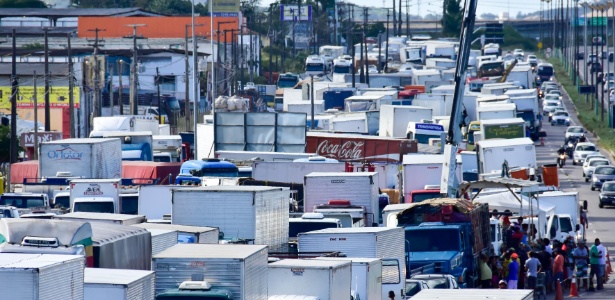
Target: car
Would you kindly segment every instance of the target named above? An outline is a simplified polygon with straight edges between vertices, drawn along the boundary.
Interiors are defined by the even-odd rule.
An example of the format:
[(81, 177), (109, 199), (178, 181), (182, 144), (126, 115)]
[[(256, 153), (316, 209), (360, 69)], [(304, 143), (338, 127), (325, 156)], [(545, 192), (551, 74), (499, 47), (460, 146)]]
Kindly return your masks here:
[(603, 84), (604, 88), (604, 92), (607, 93), (611, 90), (615, 88), (615, 81), (613, 80), (608, 80), (608, 83)]
[(557, 107), (555, 107), (548, 115), (548, 119), (550, 123), (553, 119), (553, 117), (556, 113), (561, 111), (566, 112), (566, 109), (564, 107), (560, 106)]
[(514, 49), (513, 54), (514, 55), (519, 55), (524, 56), (524, 51), (521, 49)]
[(550, 121), (552, 126), (563, 124), (567, 126), (571, 125), (570, 124), (570, 117), (567, 111), (554, 111)]
[(415, 295), (422, 290), (427, 289), (429, 289), (429, 286), (425, 280), (413, 279), (406, 279), (405, 284), (405, 294), (406, 298), (404, 299), (411, 299), (411, 297)]
[(604, 182), (612, 181), (615, 180), (615, 166), (598, 166), (594, 171), (591, 178), (591, 185), (590, 187), (592, 191), (597, 189), (601, 189)]
[(601, 64), (596, 62), (597, 63), (592, 63), (590, 68), (590, 72), (592, 73), (596, 73), (604, 71)]
[(589, 54), (588, 57), (588, 65), (592, 63), (598, 62), (598, 58), (596, 54)]
[(608, 60), (609, 62), (613, 62), (614, 54), (613, 52), (609, 52), (608, 56)]
[(544, 115), (548, 115), (552, 112), (556, 110), (556, 108), (561, 107), (561, 102), (558, 100), (547, 100), (543, 102), (543, 113)]
[(531, 54), (527, 56), (527, 62), (533, 67), (537, 66), (538, 60), (536, 56), (536, 55)]
[(571, 126), (567, 128), (565, 135), (565, 139), (567, 139), (571, 137), (580, 137), (587, 132), (586, 131), (582, 126)]
[(582, 164), (584, 164), (593, 158), (606, 158), (605, 156), (598, 152), (594, 152), (596, 153), (588, 154), (586, 157), (583, 161)]
[(556, 95), (560, 98), (558, 99), (562, 99), (562, 92), (558, 89), (553, 89), (549, 90), (545, 96), (552, 95)]
[(558, 88), (558, 87), (557, 83), (549, 81), (546, 81), (541, 84), (539, 92), (539, 97), (543, 97), (546, 95), (546, 91), (547, 89)]
[(586, 183), (590, 180), (593, 173), (597, 167), (602, 166), (606, 166), (610, 165), (610, 161), (604, 158), (596, 157), (597, 158), (593, 158), (583, 165), (583, 175), (585, 178)]
[(576, 59), (579, 60), (583, 60), (585, 57), (585, 53), (582, 51), (581, 51), (577, 53), (577, 55)]
[(553, 94), (548, 94), (544, 96), (543, 101), (546, 100), (550, 100), (560, 102), (561, 96), (551, 93)]
[(615, 181), (610, 181), (612, 182), (605, 182), (602, 186), (600, 190), (599, 199), (599, 208), (604, 208), (605, 205), (615, 205)]
[(411, 277), (411, 279), (416, 279), (421, 280), (425, 280), (430, 289), (458, 289), (460, 288), (454, 275), (446, 274), (419, 274)]
[(603, 82), (605, 82), (611, 80), (615, 80), (615, 73), (613, 72), (608, 72), (604, 74), (602, 78), (603, 78)]
[(593, 143), (589, 142), (583, 142), (581, 143), (577, 143), (573, 155), (573, 165), (579, 164), (583, 163), (586, 157), (591, 154), (595, 154), (599, 152), (597, 148)]

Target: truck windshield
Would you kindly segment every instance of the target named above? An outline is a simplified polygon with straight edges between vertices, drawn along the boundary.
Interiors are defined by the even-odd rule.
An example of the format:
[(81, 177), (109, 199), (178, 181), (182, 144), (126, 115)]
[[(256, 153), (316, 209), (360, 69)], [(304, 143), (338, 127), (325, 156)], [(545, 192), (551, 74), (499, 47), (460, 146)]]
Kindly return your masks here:
[(289, 237), (297, 237), (299, 233), (303, 233), (311, 231), (324, 229), (331, 228), (336, 228), (338, 227), (337, 223), (327, 222), (289, 222)]
[(156, 156), (155, 154), (154, 158), (154, 162), (171, 162), (170, 156)]
[(308, 63), (306, 66), (306, 71), (318, 71), (322, 72), (324, 69), (324, 65), (319, 63)]
[(114, 206), (113, 202), (103, 201), (99, 201), (95, 202), (75, 202), (73, 212), (85, 212), (106, 213), (114, 213)]
[(45, 202), (43, 197), (21, 196), (12, 196), (2, 195), (0, 198), (0, 205), (4, 205), (13, 206), (17, 208), (26, 208), (41, 207), (45, 206)]
[(408, 138), (417, 140), (417, 143), (422, 144), (428, 144), (430, 138), (440, 138), (440, 135), (428, 134), (423, 134), (419, 133), (413, 134), (414, 133), (409, 133)]
[(54, 207), (57, 208), (70, 208), (70, 196), (58, 196), (54, 198)]
[(138, 196), (136, 193), (135, 195), (131, 195), (121, 196), (121, 213), (124, 214), (129, 214), (136, 215), (138, 212)]
[(338, 66), (334, 66), (334, 70), (333, 71), (334, 73), (343, 74), (349, 74), (351, 73), (350, 66), (342, 66), (336, 65)]
[(440, 192), (438, 191), (434, 191), (436, 192), (422, 193), (412, 194), (412, 203), (416, 203), (424, 201), (429, 199), (440, 198), (441, 198)]
[(452, 229), (443, 229), (431, 228), (428, 230), (410, 230), (406, 231), (406, 236), (408, 252), (419, 252), (442, 251), (459, 251), (460, 247), (459, 240), (459, 231)]
[(540, 76), (553, 76), (553, 68), (550, 66), (539, 66), (537, 71), (537, 75)]
[(531, 111), (519, 111), (521, 112), (517, 112), (517, 117), (522, 118), (525, 122), (529, 122), (530, 124), (534, 124), (535, 116), (533, 112)]
[(298, 82), (299, 81), (295, 78), (280, 78), (278, 81), (278, 88), (294, 88), (294, 87)]

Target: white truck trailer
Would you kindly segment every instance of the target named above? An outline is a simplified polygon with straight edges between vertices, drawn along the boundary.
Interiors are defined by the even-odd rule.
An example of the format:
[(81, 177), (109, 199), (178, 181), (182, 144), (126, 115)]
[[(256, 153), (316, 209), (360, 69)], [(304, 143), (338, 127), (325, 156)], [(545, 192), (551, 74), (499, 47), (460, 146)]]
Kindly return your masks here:
[(508, 119), (517, 117), (516, 109), (516, 105), (511, 103), (506, 104), (496, 104), (477, 107), (477, 119), (480, 121), (494, 119)]
[(147, 299), (154, 299), (155, 275), (152, 271), (114, 269), (94, 268), (86, 268), (84, 271), (84, 291), (85, 299), (92, 300), (118, 300)]
[(101, 179), (112, 178), (121, 178), (122, 174), (121, 153), (121, 143), (119, 139), (111, 138), (100, 138), (96, 139), (88, 138), (75, 138), (44, 142), (39, 145), (39, 172), (38, 177), (54, 177), (60, 172), (67, 173), (74, 177)]
[(332, 300), (349, 298), (351, 291), (351, 278), (352, 276), (351, 263), (346, 261), (307, 260), (300, 259), (285, 259), (269, 264), (267, 272), (268, 278), (268, 295), (287, 295), (291, 294), (309, 296), (315, 296), (322, 300)]
[(380, 127), (379, 136), (384, 137), (392, 137), (405, 138), (406, 136), (408, 124), (410, 122), (422, 122), (422, 120), (432, 120), (432, 109), (419, 106), (382, 105), (380, 111)]
[(186, 188), (172, 189), (172, 223), (182, 225), (218, 227), (225, 240), (229, 241), (244, 240), (251, 240), (256, 244), (277, 247), (287, 244), (288, 238), (288, 207), (290, 192), (287, 188), (252, 186), (216, 186), (212, 187)]
[(72, 212), (70, 213), (56, 215), (52, 218), (56, 219), (69, 221), (92, 222), (102, 222), (125, 225), (133, 225), (145, 222), (146, 220), (145, 216), (139, 215), (118, 214), (110, 213), (101, 213), (79, 212)]
[(518, 167), (525, 167), (534, 168), (537, 166), (536, 161), (536, 154), (534, 142), (528, 138), (517, 138), (515, 139), (497, 139), (478, 141), (476, 147), (478, 155), (479, 167), (479, 174), (484, 174), (496, 172), (501, 172), (504, 161), (507, 161), (509, 170)]
[(223, 289), (232, 291), (232, 299), (239, 300), (267, 300), (268, 294), (268, 286), (267, 271), (268, 255), (267, 246), (261, 245), (218, 245), (196, 244), (178, 244), (154, 256), (152, 260), (152, 266), (156, 274), (156, 290), (157, 294), (169, 289), (178, 288), (182, 282), (191, 281), (193, 274), (202, 274), (206, 281), (211, 285), (212, 289)]
[(318, 257), (314, 260), (337, 261), (347, 261), (351, 262), (352, 279), (351, 284), (351, 289), (352, 293), (356, 299), (381, 299), (383, 290), (381, 280), (383, 276), (382, 271), (382, 260), (378, 258), (360, 258), (338, 257)]
[(182, 162), (182, 140), (180, 135), (152, 135), (153, 143), (152, 148), (154, 161), (159, 162)]
[(2, 287), (2, 299), (57, 299), (84, 300), (84, 277), (83, 273), (85, 261), (84, 257), (80, 255), (31, 254), (3, 253), (0, 257), (0, 280)]
[(69, 184), (71, 211), (74, 212), (88, 212), (111, 213), (120, 213), (121, 203), (120, 204), (121, 184), (121, 179), (72, 179)]

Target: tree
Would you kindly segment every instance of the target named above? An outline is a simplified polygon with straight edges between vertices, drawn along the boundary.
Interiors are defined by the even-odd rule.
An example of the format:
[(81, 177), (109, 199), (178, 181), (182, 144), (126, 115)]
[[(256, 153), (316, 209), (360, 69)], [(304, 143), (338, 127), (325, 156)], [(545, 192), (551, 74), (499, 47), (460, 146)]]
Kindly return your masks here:
[(445, 9), (445, 13), (442, 19), (442, 32), (444, 36), (449, 36), (458, 37), (460, 33), (463, 14), (460, 4), (461, 0), (444, 0)]
[[(1, 126), (0, 124), (0, 162), (9, 162), (10, 160), (10, 144), (14, 142), (15, 143), (19, 144), (19, 136), (16, 141), (11, 141), (10, 132), (10, 127), (8, 126)], [(23, 148), (19, 147), (18, 148), (18, 152), (23, 152)]]
[(45, 3), (45, 2), (38, 0), (0, 0), (0, 8), (48, 8), (48, 7)]

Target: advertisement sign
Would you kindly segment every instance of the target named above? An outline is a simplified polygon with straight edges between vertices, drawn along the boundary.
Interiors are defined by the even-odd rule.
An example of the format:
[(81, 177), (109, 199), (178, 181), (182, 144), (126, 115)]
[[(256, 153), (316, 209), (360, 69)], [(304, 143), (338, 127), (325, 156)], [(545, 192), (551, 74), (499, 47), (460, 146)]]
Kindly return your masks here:
[(302, 5), (300, 9), (297, 5), (280, 5), (280, 15), (281, 21), (312, 21), (312, 9), (311, 5)]
[(306, 153), (316, 153), (317, 155), (342, 161), (377, 162), (399, 163), (403, 160), (403, 155), (417, 152), (417, 145), (416, 141), (403, 139), (366, 137), (361, 136), (345, 137), (338, 135), (313, 134), (311, 132), (307, 137)]
[(484, 126), (483, 139), (489, 139), (496, 138), (505, 139), (520, 138), (525, 137), (525, 131), (524, 124), (508, 124), (506, 125), (494, 125)]
[[(62, 136), (62, 132), (38, 132), (37, 135), (38, 139), (38, 143), (47, 142), (55, 140), (59, 140), (63, 138)], [(34, 132), (28, 132), (26, 133), (22, 133), (20, 139), (20, 146), (25, 148), (26, 147), (35, 147), (35, 136)]]
[[(56, 86), (54, 87), (50, 87), (50, 107), (55, 108), (69, 108), (69, 88), (62, 86), (60, 87)], [(34, 108), (34, 86), (20, 86), (19, 89), (17, 99), (17, 108)], [(10, 109), (11, 86), (0, 86), (0, 109)], [(45, 99), (45, 90), (44, 86), (37, 86), (37, 104), (39, 108), (43, 108), (45, 105), (44, 101)], [(73, 87), (74, 107), (79, 108), (80, 91), (79, 87)]]
[(240, 1), (238, 0), (214, 0), (213, 3), (213, 15), (216, 16), (237, 16), (240, 9)]

